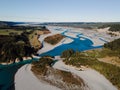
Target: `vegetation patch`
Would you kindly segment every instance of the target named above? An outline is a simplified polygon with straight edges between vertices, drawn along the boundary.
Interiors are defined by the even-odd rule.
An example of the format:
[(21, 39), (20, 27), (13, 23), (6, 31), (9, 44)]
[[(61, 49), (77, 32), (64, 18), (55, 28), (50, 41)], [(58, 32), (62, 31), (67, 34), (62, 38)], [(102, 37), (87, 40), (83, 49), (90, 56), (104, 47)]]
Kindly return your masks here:
[(42, 58), (38, 61), (37, 62), (33, 62), (32, 69), (32, 70), (38, 78), (43, 80), (51, 84), (52, 85), (57, 86), (57, 87), (62, 89), (63, 90), (81, 90), (79, 89), (84, 90), (82, 89), (86, 86), (85, 85), (82, 79), (79, 77), (75, 75), (70, 72), (63, 71), (56, 69), (52, 68), (52, 66), (54, 62), (52, 59), (47, 57), (48, 58), (44, 57)]
[(0, 35), (20, 35), (23, 31), (11, 29), (7, 29), (3, 30), (5, 29), (0, 29)]
[(6, 35), (0, 35), (0, 48), (1, 46), (0, 51), (0, 59), (1, 57), (0, 62), (8, 62), (6, 63), (13, 62), (14, 63), (18, 57), (19, 61), (20, 61), (24, 60), (21, 58), (26, 57), (30, 57), (28, 56), (32, 57), (31, 56), (34, 52), (34, 48), (32, 47), (31, 46), (29, 42), (29, 41), (28, 37), (24, 34), (20, 34), (22, 35), (18, 35), (12, 36), (8, 35), (4, 36)]
[(83, 66), (81, 65), (85, 66), (90, 67), (98, 71), (102, 74), (109, 80), (111, 81), (113, 85), (116, 85), (119, 89), (120, 87), (120, 76), (119, 78), (120, 74), (120, 67), (118, 67), (114, 65), (98, 61), (95, 57), (92, 57), (88, 55), (85, 54), (87, 53), (83, 53), (77, 52), (76, 53), (72, 55), (69, 59), (65, 59), (64, 62), (67, 64), (72, 65), (78, 67)]
[(31, 46), (33, 46), (36, 50), (36, 51), (40, 49), (41, 47), (42, 49), (42, 44), (41, 43), (38, 39), (40, 35), (45, 34), (51, 33), (50, 32), (46, 27), (42, 27), (39, 29), (33, 30), (32, 33), (30, 33), (28, 37), (29, 37), (29, 39)]
[(67, 50), (66, 50), (62, 53), (61, 57), (64, 58), (69, 58), (73, 53), (74, 55), (75, 51), (71, 49)]
[(110, 27), (109, 30), (110, 31), (115, 31), (116, 33), (116, 31), (120, 32), (120, 24), (118, 23), (106, 23), (108, 24), (104, 24), (101, 26), (97, 28), (103, 28)]
[(44, 40), (46, 42), (50, 44), (54, 45), (60, 42), (65, 36), (64, 36), (60, 34), (56, 34), (56, 35), (46, 37)]
[(33, 71), (41, 75), (45, 75), (45, 74), (47, 71), (47, 66), (50, 66), (50, 68), (53, 62), (53, 60), (49, 58), (45, 57), (41, 58), (39, 61), (35, 61), (31, 64), (33, 64), (32, 69)]
[(39, 36), (39, 34), (38, 36), (39, 31), (35, 30), (33, 31), (32, 32), (32, 33), (28, 35), (29, 40), (32, 47), (33, 47), (37, 50), (41, 48), (42, 46), (41, 42), (38, 40)]
[[(37, 26), (36, 27), (32, 26), (15, 26), (4, 25), (0, 26), (0, 48), (1, 46), (0, 51), (0, 62), (12, 63), (13, 61), (13, 64), (16, 60), (18, 61), (22, 61), (23, 59), (23, 57), (28, 57), (30, 56), (31, 58), (33, 53), (34, 55), (36, 51), (42, 47), (41, 43), (39, 42), (38, 37), (42, 34), (46, 34), (50, 31), (45, 27)], [(42, 32), (44, 33), (41, 33)]]
[(117, 39), (111, 42), (105, 44), (104, 47), (114, 51), (119, 51), (120, 53), (120, 38), (118, 39)]
[[(119, 68), (120, 64), (120, 44), (119, 46), (120, 42), (120, 39), (116, 39), (118, 40), (115, 40), (104, 45), (104, 48), (99, 50), (100, 49), (96, 50), (92, 50), (83, 52), (76, 52), (71, 55), (70, 56), (70, 57), (65, 59), (64, 62), (67, 64), (72, 65), (77, 67), (81, 67), (82, 65), (88, 67), (92, 68), (98, 71), (105, 76), (108, 80), (112, 82), (112, 84), (118, 87), (119, 89), (120, 87), (120, 66)], [(111, 57), (112, 61), (113, 62), (108, 61), (104, 61), (107, 56), (108, 58), (109, 56), (109, 61)], [(67, 54), (64, 52), (69, 52), (69, 49), (68, 51), (64, 51), (63, 54)], [(104, 60), (101, 61), (100, 59), (104, 59)], [(68, 55), (69, 57), (70, 52)], [(115, 64), (113, 63), (114, 61), (115, 63)]]

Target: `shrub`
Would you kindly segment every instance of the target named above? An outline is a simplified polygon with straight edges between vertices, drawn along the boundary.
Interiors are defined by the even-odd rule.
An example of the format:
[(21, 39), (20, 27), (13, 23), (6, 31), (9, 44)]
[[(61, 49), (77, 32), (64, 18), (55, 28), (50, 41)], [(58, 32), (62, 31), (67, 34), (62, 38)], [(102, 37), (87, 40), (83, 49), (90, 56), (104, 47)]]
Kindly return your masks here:
[(75, 51), (71, 49), (63, 51), (61, 57), (66, 58), (68, 58), (75, 53)]

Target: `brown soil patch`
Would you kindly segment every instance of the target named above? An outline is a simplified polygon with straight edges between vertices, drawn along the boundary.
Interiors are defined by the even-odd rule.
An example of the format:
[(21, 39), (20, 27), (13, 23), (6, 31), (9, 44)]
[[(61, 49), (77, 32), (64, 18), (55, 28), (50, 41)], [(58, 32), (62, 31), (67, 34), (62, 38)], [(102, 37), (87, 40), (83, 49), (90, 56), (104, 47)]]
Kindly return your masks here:
[(64, 37), (63, 35), (59, 34), (54, 34), (56, 35), (46, 37), (44, 40), (46, 42), (50, 44), (54, 45), (60, 42)]
[(118, 57), (113, 57), (107, 56), (103, 58), (98, 58), (98, 60), (103, 62), (108, 63), (115, 65), (120, 66), (120, 58)]

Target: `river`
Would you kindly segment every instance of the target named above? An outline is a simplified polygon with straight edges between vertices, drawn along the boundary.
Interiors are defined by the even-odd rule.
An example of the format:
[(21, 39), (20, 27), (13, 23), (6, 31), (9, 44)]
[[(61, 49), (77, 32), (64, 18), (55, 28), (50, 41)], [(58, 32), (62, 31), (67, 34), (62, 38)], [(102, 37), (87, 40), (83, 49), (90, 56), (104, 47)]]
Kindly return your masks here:
[(0, 90), (15, 90), (15, 85), (14, 81), (15, 77), (15, 74), (18, 70), (19, 69), (24, 65), (30, 63), (34, 60), (38, 60), (33, 58), (32, 60), (27, 60), (17, 63), (6, 65), (0, 65)]
[[(56, 28), (54, 29), (53, 30), (53, 31), (51, 29), (51, 32), (59, 32), (66, 37), (73, 40), (72, 42), (68, 43), (67, 44), (63, 42), (58, 46), (48, 51), (41, 54), (39, 55), (41, 56), (48, 55), (52, 56), (56, 56), (61, 55), (61, 54), (64, 50), (71, 49), (75, 50), (76, 51), (82, 51), (92, 49), (99, 48), (103, 47), (101, 46), (103, 45), (93, 46), (93, 41), (85, 37), (82, 37), (85, 35), (81, 33), (78, 33), (72, 32), (72, 34), (77, 34), (75, 35), (77, 36), (73, 37), (69, 35), (66, 34), (70, 32), (71, 34), (70, 30), (66, 29), (62, 30), (60, 30)], [(15, 74), (18, 70), (19, 69), (24, 65), (28, 63), (30, 63), (33, 61), (31, 60), (27, 60), (25, 61), (13, 64), (7, 65), (6, 66), (0, 65), (0, 90), (15, 90), (15, 85), (14, 80)], [(44, 45), (43, 48), (45, 47)], [(81, 38), (83, 39), (80, 39)]]

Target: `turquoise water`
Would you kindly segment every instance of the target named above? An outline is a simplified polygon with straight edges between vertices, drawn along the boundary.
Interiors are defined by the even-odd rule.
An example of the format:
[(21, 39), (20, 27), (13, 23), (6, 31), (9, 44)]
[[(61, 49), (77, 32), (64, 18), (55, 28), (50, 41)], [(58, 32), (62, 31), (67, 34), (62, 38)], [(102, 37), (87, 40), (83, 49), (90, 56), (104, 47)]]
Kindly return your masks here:
[(17, 63), (12, 64), (8, 65), (0, 65), (0, 90), (15, 90), (14, 84), (15, 84), (14, 80), (15, 74), (18, 70), (20, 68), (24, 65), (30, 63), (34, 60), (39, 60), (37, 59), (31, 59), (33, 60), (28, 60)]

